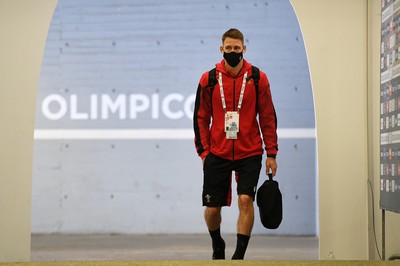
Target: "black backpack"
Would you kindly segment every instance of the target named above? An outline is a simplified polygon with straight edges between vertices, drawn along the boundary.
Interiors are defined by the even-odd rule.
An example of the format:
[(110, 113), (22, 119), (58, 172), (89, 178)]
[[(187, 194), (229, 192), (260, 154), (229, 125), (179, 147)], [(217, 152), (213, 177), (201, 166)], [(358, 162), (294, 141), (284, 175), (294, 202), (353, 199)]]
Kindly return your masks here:
[[(249, 77), (247, 77), (247, 80), (249, 80), (253, 78), (255, 86), (256, 92), (256, 102), (258, 102), (258, 87), (260, 76), (260, 72), (258, 67), (252, 66), (252, 75)], [(218, 82), (218, 80), (216, 77), (216, 68), (213, 68), (213, 69), (209, 71), (208, 80), (208, 85), (210, 88), (210, 95), (212, 95), (214, 87)]]

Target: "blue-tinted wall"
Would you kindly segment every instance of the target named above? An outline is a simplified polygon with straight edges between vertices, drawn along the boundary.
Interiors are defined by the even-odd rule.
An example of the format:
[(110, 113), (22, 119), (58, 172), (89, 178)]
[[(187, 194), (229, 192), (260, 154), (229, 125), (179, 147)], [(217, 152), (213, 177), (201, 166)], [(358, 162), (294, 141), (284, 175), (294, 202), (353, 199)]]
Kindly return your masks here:
[[(181, 0), (163, 1), (86, 1), (60, 0), (52, 21), (45, 52), (37, 103), (33, 174), (33, 206), (32, 229), (33, 233), (199, 233), (206, 232), (201, 205), (202, 176), (201, 161), (197, 156), (193, 143), (192, 122), (193, 101), (200, 75), (222, 59), (219, 49), (222, 33), (233, 26), (244, 32), (247, 48), (246, 59), (266, 72), (269, 78), (278, 118), (279, 135), (278, 178), (284, 198), (284, 219), (279, 230), (267, 230), (262, 227), (257, 215), (253, 233), (308, 235), (316, 235), (316, 164), (315, 123), (312, 93), (304, 45), (299, 26), (289, 1), (283, 0), (247, 1), (185, 1)], [(223, 210), (223, 231), (235, 233), (238, 207), (234, 206)], [(266, 178), (262, 175), (260, 183)]]

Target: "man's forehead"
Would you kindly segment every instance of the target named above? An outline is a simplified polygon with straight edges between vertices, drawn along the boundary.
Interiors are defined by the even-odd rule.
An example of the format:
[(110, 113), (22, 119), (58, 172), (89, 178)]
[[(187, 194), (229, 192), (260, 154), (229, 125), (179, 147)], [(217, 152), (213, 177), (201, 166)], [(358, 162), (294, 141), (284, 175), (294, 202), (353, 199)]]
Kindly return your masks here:
[(235, 46), (241, 46), (243, 45), (241, 41), (242, 40), (236, 39), (235, 39), (227, 37), (224, 41), (223, 46), (228, 46), (226, 45)]

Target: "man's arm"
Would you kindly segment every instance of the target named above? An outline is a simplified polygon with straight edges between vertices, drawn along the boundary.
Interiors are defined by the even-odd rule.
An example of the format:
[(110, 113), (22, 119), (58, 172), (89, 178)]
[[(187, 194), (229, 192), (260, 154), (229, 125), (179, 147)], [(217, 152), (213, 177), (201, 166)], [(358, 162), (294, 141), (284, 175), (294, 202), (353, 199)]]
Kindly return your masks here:
[(276, 158), (278, 150), (277, 135), (277, 119), (272, 99), (269, 82), (264, 72), (260, 72), (260, 77), (258, 95), (258, 104), (257, 108), (259, 115), (259, 119), (260, 127), (264, 142), (267, 154), (266, 165), (266, 174), (271, 173), (275, 176), (276, 175), (277, 167)]
[(211, 120), (211, 100), (210, 89), (208, 86), (208, 74), (204, 73), (199, 83), (197, 90), (194, 109), (193, 120), (193, 125), (195, 136), (195, 145), (198, 155), (203, 159), (208, 155), (209, 151), (210, 142), (209, 138), (210, 135), (209, 128)]

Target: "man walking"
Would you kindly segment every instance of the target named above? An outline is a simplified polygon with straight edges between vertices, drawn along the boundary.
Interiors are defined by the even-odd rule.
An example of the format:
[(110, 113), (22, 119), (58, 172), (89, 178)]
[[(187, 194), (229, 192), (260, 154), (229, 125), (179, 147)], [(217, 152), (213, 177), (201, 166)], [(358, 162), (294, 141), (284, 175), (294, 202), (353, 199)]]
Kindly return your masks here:
[(225, 259), (225, 243), (220, 233), (221, 217), (221, 207), (231, 205), (231, 193), (232, 171), (234, 171), (237, 184), (239, 215), (237, 226), (237, 240), (236, 249), (232, 259), (243, 259), (249, 242), (254, 221), (254, 200), (260, 173), (263, 150), (262, 144), (264, 143), (267, 156), (266, 163), (266, 172), (275, 175), (277, 168), (276, 157), (278, 149), (276, 129), (277, 121), (269, 84), (266, 74), (254, 67), (244, 59), (243, 55), (246, 51), (243, 34), (238, 29), (231, 29), (223, 34), (220, 49), (224, 59), (216, 65), (216, 70), (204, 73), (201, 77), (196, 96), (193, 121), (195, 136), (195, 144), (198, 155), (202, 158), (204, 179), (202, 196), (205, 209), (204, 217), (212, 240), (213, 255), (211, 259)]

